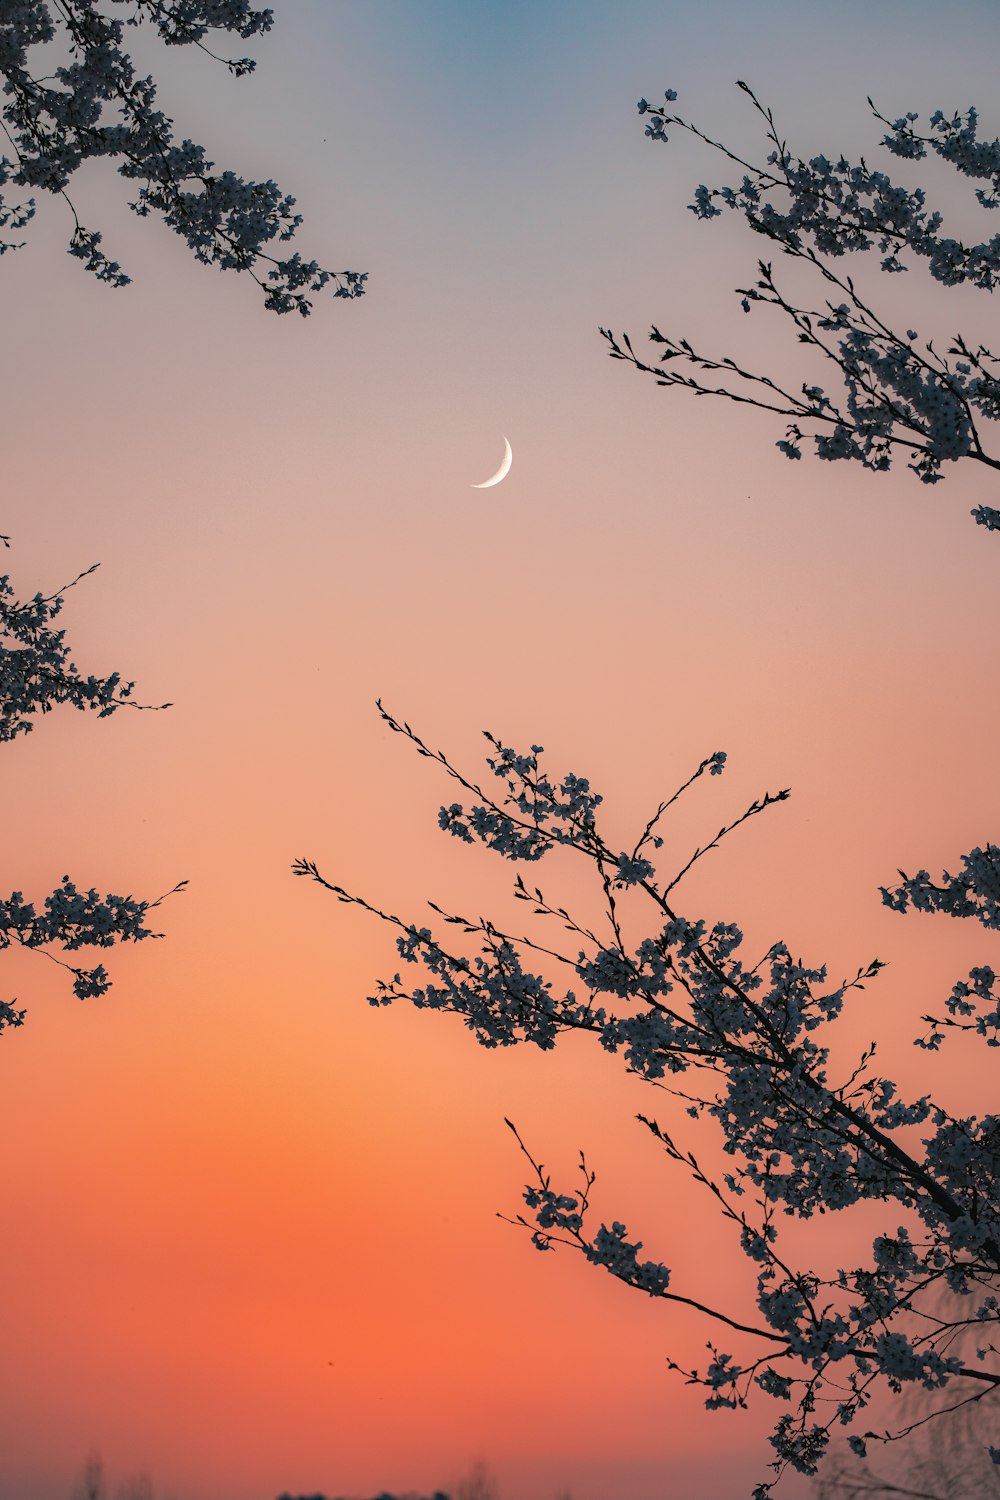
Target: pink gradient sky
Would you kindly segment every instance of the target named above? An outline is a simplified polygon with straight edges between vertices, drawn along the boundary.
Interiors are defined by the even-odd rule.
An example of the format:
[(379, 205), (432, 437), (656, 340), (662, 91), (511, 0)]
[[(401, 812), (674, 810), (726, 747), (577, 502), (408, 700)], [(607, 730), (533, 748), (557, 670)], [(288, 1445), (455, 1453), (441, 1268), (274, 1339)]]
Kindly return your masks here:
[[(759, 246), (734, 222), (704, 226), (685, 210), (695, 184), (727, 176), (693, 141), (645, 142), (634, 101), (676, 87), (682, 112), (750, 150), (758, 137), (737, 77), (773, 105), (795, 151), (877, 155), (866, 94), (887, 114), (980, 106), (990, 135), (1000, 14), (987, 3), (581, 3), (289, 0), (241, 83), (201, 59), (148, 51), (167, 110), (221, 162), (297, 194), (303, 252), (371, 275), (361, 302), (321, 304), (307, 322), (264, 313), (252, 285), (202, 269), (168, 230), (128, 215), (125, 188), (105, 170), (82, 173), (73, 198), (135, 283), (109, 292), (63, 253), (68, 223), (46, 202), (26, 248), (0, 265), (6, 532), (19, 591), (50, 590), (96, 559), (103, 567), (68, 597), (64, 620), (80, 666), (135, 677), (143, 701), (174, 700), (167, 714), (57, 715), (5, 750), (5, 885), (39, 899), (68, 871), (79, 883), (150, 896), (190, 880), (162, 910), (164, 941), (110, 954), (111, 994), (81, 1006), (53, 965), (8, 960), (3, 989), (29, 1007), (25, 1027), (3, 1038), (9, 1140), (0, 1165), (5, 1211), (0, 1500), (64, 1500), (88, 1449), (99, 1447), (116, 1477), (144, 1468), (176, 1500), (269, 1500), (281, 1490), (346, 1494), (451, 1484), (481, 1454), (509, 1500), (726, 1500), (760, 1474), (773, 1405), (715, 1416), (665, 1368), (665, 1354), (697, 1360), (705, 1328), (646, 1302), (568, 1255), (543, 1257), (494, 1214), (516, 1212), (524, 1173), (502, 1117), (568, 1178), (581, 1146), (598, 1172), (597, 1212), (626, 1220), (694, 1295), (752, 1286), (735, 1245), (632, 1119), (643, 1092), (587, 1047), (484, 1053), (453, 1019), (365, 1006), (372, 982), (397, 966), (389, 933), (289, 873), (298, 854), (390, 910), (419, 916), (425, 897), (486, 909), (503, 902), (513, 870), (436, 832), (447, 784), (378, 721), (375, 697), (475, 772), (485, 726), (515, 745), (542, 742), (552, 768), (590, 776), (623, 843), (707, 752), (729, 751), (728, 776), (698, 787), (674, 826), (680, 855), (766, 788), (793, 786), (793, 800), (753, 823), (691, 883), (689, 905), (850, 974), (876, 953), (892, 966), (857, 1003), (852, 1038), (882, 1037), (886, 1071), (919, 1088), (927, 1060), (909, 1046), (920, 1016), (989, 946), (957, 924), (892, 916), (877, 895), (899, 866), (939, 868), (997, 833), (997, 546), (966, 514), (994, 496), (967, 474), (936, 487), (778, 455), (779, 422), (659, 389), (604, 356), (600, 323), (642, 336), (650, 324), (796, 371), (788, 343), (738, 321), (730, 288), (751, 278)], [(933, 1065), (945, 1102), (984, 1103), (987, 1077), (959, 1045)], [(950, 295), (942, 319), (990, 341), (991, 305)], [(505, 432), (515, 461), (502, 487), (472, 490), (499, 462)], [(914, 272), (920, 315), (943, 315)]]

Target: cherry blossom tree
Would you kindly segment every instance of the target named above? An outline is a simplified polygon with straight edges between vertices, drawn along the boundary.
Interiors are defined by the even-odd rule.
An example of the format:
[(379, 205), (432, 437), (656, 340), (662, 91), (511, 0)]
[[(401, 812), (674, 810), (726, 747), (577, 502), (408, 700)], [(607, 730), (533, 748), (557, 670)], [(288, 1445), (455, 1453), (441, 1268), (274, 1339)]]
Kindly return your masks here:
[(129, 206), (142, 218), (155, 212), (184, 239), (200, 262), (247, 274), (263, 292), (265, 307), (278, 313), (312, 311), (309, 295), (329, 287), (338, 299), (362, 296), (367, 272), (331, 272), (296, 253), (273, 255), (269, 250), (292, 240), (301, 222), (293, 197), (282, 193), (275, 181), (258, 182), (215, 167), (203, 148), (187, 138), (176, 141), (173, 121), (157, 108), (154, 79), (138, 76), (124, 43), (125, 27), (149, 26), (167, 46), (193, 45), (241, 78), (256, 66), (250, 57), (224, 59), (211, 52), (205, 39), (213, 32), (235, 33), (242, 41), (269, 31), (274, 18), (271, 9), (256, 9), (246, 0), (115, 0), (110, 9), (96, 0), (0, 0), (0, 66), (6, 98), (0, 114), (12, 157), (0, 156), (0, 254), (20, 246), (15, 237), (35, 214), (34, 191), (43, 190), (64, 198), (74, 222), (68, 249), (101, 281), (120, 288), (131, 280), (101, 247), (102, 234), (82, 225), (66, 187), (83, 162), (103, 156), (117, 162), (120, 175), (139, 186)]
[[(83, 676), (71, 659), (64, 631), (52, 626), (62, 609), (66, 592), (95, 570), (92, 566), (59, 592), (46, 597), (39, 593), (23, 603), (17, 599), (8, 575), (0, 576), (0, 743), (32, 731), (35, 717), (49, 713), (56, 705), (67, 704), (82, 712), (91, 711), (104, 718), (123, 707), (149, 707), (132, 701), (133, 682), (123, 682), (118, 672), (105, 677)], [(40, 953), (73, 974), (73, 992), (80, 1000), (104, 995), (111, 982), (103, 963), (87, 969), (55, 954), (54, 948), (73, 954), (85, 947), (108, 948), (121, 941), (134, 941), (161, 936), (144, 925), (147, 916), (166, 896), (150, 901), (80, 889), (66, 875), (58, 887), (46, 897), (40, 911), (17, 890), (0, 903), (0, 951), (16, 946)], [(14, 1002), (0, 1001), (0, 1030), (21, 1025), (26, 1011), (16, 1009)], [(166, 895), (182, 889), (184, 881)]]
[[(474, 953), (327, 880), (313, 860), (298, 859), (294, 871), (396, 928), (399, 958), (424, 970), (417, 984), (396, 973), (369, 997), (375, 1007), (406, 999), (418, 1008), (454, 1012), (483, 1047), (531, 1044), (548, 1051), (567, 1033), (583, 1033), (671, 1104), (670, 1116), (638, 1115), (671, 1165), (690, 1174), (706, 1193), (708, 1209), (728, 1224), (755, 1272), (757, 1313), (750, 1316), (698, 1286), (677, 1287), (665, 1261), (641, 1256), (642, 1241), (619, 1219), (593, 1225), (590, 1201), (594, 1175), (582, 1154), (576, 1184), (555, 1183), (508, 1120), (530, 1171), (519, 1223), (543, 1253), (566, 1245), (644, 1296), (696, 1309), (712, 1330), (707, 1363), (670, 1366), (705, 1391), (708, 1408), (735, 1408), (763, 1394), (783, 1407), (772, 1434), (775, 1479), (756, 1485), (753, 1500), (764, 1500), (786, 1467), (813, 1475), (835, 1429), (858, 1426), (875, 1394), (915, 1387), (937, 1394), (943, 1410), (1000, 1399), (1000, 1115), (970, 1115), (929, 1093), (910, 1098), (874, 1066), (874, 1042), (844, 1071), (833, 1072), (828, 1036), (856, 994), (884, 967), (876, 957), (832, 985), (824, 965), (802, 962), (780, 941), (749, 957), (738, 925), (693, 914), (682, 904), (681, 887), (690, 870), (746, 823), (787, 798), (787, 789), (764, 795), (722, 825), (679, 869), (660, 874), (658, 859), (669, 809), (701, 778), (724, 773), (725, 752), (708, 755), (622, 849), (597, 826), (601, 798), (581, 775), (551, 776), (541, 765), (542, 746), (519, 753), (489, 732), (487, 765), (500, 791), (471, 780), (378, 704), (384, 722), (461, 788), (466, 799), (441, 806), (437, 823), (447, 834), (517, 863), (534, 865), (556, 850), (590, 864), (604, 913), (591, 927), (518, 873), (513, 892), (536, 920), (525, 934), (428, 902), (437, 919), (477, 945)], [(886, 905), (976, 917), (987, 929), (1000, 925), (1000, 850), (991, 845), (968, 856), (961, 874), (935, 883), (922, 871), (881, 892)], [(828, 1263), (821, 1223), (805, 1263), (784, 1250), (782, 1220), (814, 1221), (861, 1204), (883, 1204), (886, 1218), (868, 1253), (842, 1265)], [(949, 1028), (970, 1033), (966, 1043), (996, 1046), (1000, 1021), (996, 976), (984, 966), (956, 986), (922, 1044), (934, 1053)], [(848, 1438), (856, 1453), (895, 1434), (861, 1428)], [(957, 1334), (972, 1329), (974, 1349), (968, 1358), (954, 1351)], [(934, 1295), (943, 1286), (954, 1296), (944, 1313)], [(631, 937), (644, 909), (647, 919), (640, 942)], [(727, 1169), (714, 1165), (720, 1144)]]
[[(653, 364), (639, 357), (629, 336), (602, 329), (613, 358), (626, 360), (658, 383), (751, 406), (789, 419), (778, 447), (789, 459), (801, 459), (803, 443), (812, 438), (819, 459), (854, 459), (873, 471), (885, 471), (900, 456), (926, 485), (941, 481), (943, 466), (964, 458), (996, 472), (1000, 457), (987, 448), (988, 424), (1000, 418), (1000, 358), (977, 338), (955, 333), (943, 353), (913, 327), (898, 331), (842, 268), (845, 256), (877, 249), (881, 271), (896, 276), (920, 266), (941, 287), (969, 286), (990, 294), (1000, 281), (1000, 234), (970, 242), (943, 233), (943, 213), (929, 207), (925, 190), (905, 187), (866, 163), (817, 156), (803, 161), (788, 148), (771, 113), (744, 82), (738, 83), (763, 121), (768, 151), (764, 163), (750, 161), (672, 110), (677, 91), (667, 89), (662, 106), (639, 100), (648, 138), (666, 143), (668, 128), (689, 132), (742, 172), (737, 186), (697, 187), (690, 209), (704, 221), (735, 211), (781, 260), (760, 259), (754, 284), (735, 289), (745, 315), (775, 310), (842, 389), (838, 392), (809, 380), (801, 384), (746, 368), (731, 357), (702, 353), (687, 340), (652, 327), (648, 338), (661, 351)], [(948, 116), (937, 110), (923, 131), (913, 111), (891, 122), (869, 101), (875, 119), (886, 128), (881, 145), (907, 164), (935, 155), (962, 177), (987, 184), (974, 190), (977, 203), (988, 213), (1000, 206), (1000, 140), (980, 141), (975, 108)], [(971, 512), (977, 523), (990, 530), (1000, 530), (1000, 509), (984, 503)], [(921, 299), (915, 295), (913, 321), (922, 321)], [(817, 297), (806, 301), (804, 288), (811, 280)]]

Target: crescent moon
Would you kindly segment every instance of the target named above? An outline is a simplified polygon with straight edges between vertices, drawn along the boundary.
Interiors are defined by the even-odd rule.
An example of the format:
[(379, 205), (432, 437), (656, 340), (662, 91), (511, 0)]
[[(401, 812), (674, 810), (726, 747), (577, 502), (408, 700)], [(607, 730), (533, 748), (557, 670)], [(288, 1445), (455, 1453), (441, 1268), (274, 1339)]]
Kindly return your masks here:
[(485, 488), (494, 486), (505, 478), (510, 469), (512, 461), (512, 450), (509, 442), (504, 436), (505, 454), (500, 466), (494, 475), (482, 483), (470, 486), (474, 488)]

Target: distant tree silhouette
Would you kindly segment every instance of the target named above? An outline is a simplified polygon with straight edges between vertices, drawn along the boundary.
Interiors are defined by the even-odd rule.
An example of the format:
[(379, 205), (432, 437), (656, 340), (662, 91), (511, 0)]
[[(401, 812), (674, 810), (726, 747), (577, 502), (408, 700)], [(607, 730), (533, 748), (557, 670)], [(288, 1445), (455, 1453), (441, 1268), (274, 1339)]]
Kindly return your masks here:
[[(846, 255), (878, 249), (881, 270), (895, 276), (921, 263), (940, 287), (969, 286), (991, 293), (1000, 281), (1000, 233), (974, 244), (944, 234), (942, 213), (928, 209), (925, 190), (905, 188), (866, 163), (816, 156), (806, 162), (790, 151), (771, 113), (744, 82), (738, 83), (764, 122), (768, 152), (765, 163), (753, 163), (672, 111), (677, 91), (667, 89), (664, 106), (638, 101), (650, 139), (666, 143), (668, 127), (688, 132), (722, 155), (744, 174), (736, 187), (697, 187), (691, 209), (702, 220), (734, 211), (781, 256), (808, 275), (817, 286), (820, 302), (806, 301), (797, 281), (781, 286), (772, 260), (759, 260), (754, 284), (735, 289), (745, 314), (773, 308), (790, 323), (795, 336), (844, 387), (840, 396), (809, 380), (800, 386), (747, 368), (729, 356), (703, 355), (685, 338), (651, 329), (649, 339), (663, 351), (652, 365), (639, 358), (629, 337), (602, 328), (613, 358), (626, 360), (659, 383), (755, 407), (790, 419), (779, 449), (791, 459), (801, 458), (803, 440), (812, 438), (819, 459), (850, 459), (882, 472), (900, 455), (924, 483), (938, 483), (944, 465), (964, 458), (996, 472), (1000, 458), (985, 447), (987, 426), (1000, 417), (1000, 358), (977, 338), (954, 334), (944, 354), (912, 326), (898, 332), (862, 295), (853, 278), (838, 268)], [(918, 131), (916, 112), (890, 122), (868, 101), (875, 119), (887, 128), (881, 143), (896, 158), (915, 163), (932, 153), (965, 177), (987, 183), (974, 192), (979, 205), (989, 212), (1000, 206), (1000, 140), (979, 141), (977, 110), (931, 116), (927, 132)], [(978, 524), (1000, 530), (1000, 508), (982, 504), (971, 512)], [(922, 322), (928, 308), (918, 295), (913, 303), (912, 322)]]
[[(996, 1437), (994, 1404), (965, 1404), (939, 1415), (925, 1390), (910, 1385), (896, 1401), (903, 1435), (893, 1449), (891, 1465), (837, 1449), (812, 1487), (814, 1500), (990, 1500), (1000, 1500), (1000, 1466), (990, 1460), (990, 1440)], [(962, 1301), (941, 1285), (930, 1301), (935, 1315), (958, 1322), (951, 1349), (968, 1362), (977, 1359), (978, 1329), (962, 1325)]]
[[(81, 711), (95, 711), (101, 719), (123, 707), (141, 707), (130, 698), (134, 684), (113, 673), (106, 677), (83, 676), (70, 658), (63, 631), (51, 626), (63, 607), (65, 593), (95, 569), (88, 568), (60, 592), (46, 597), (38, 593), (24, 603), (17, 599), (7, 574), (0, 577), (0, 743), (32, 731), (35, 717), (49, 713), (58, 704), (69, 704)], [(53, 947), (70, 954), (86, 947), (110, 948), (115, 943), (161, 936), (145, 926), (146, 917), (166, 896), (149, 901), (79, 889), (67, 877), (45, 900), (41, 912), (17, 890), (0, 902), (0, 951), (16, 946), (36, 951), (68, 970), (73, 976), (73, 992), (80, 1000), (105, 994), (111, 985), (103, 963), (88, 969), (56, 956)], [(0, 1001), (0, 1030), (21, 1025), (26, 1012), (10, 1001)], [(169, 895), (184, 887), (182, 881)]]
[(72, 1500), (107, 1500), (107, 1495), (104, 1466), (101, 1454), (93, 1449), (86, 1459), (81, 1474), (72, 1491)]
[(485, 1461), (478, 1460), (467, 1477), (459, 1481), (455, 1493), (455, 1500), (499, 1500), (496, 1483)]
[(951, 1417), (938, 1420), (919, 1449), (895, 1455), (890, 1466), (839, 1453), (831, 1458), (816, 1481), (815, 1500), (992, 1500), (1000, 1496), (1000, 1468), (989, 1460), (989, 1441), (996, 1436), (995, 1413), (965, 1409)]
[[(88, 1455), (81, 1473), (72, 1491), (72, 1500), (109, 1500), (111, 1493), (102, 1457), (96, 1449)], [(114, 1491), (114, 1500), (155, 1500), (155, 1490), (149, 1475), (143, 1472), (135, 1475), (117, 1485)]]
[(928, 1428), (915, 1428), (912, 1436), (893, 1453), (891, 1465), (839, 1452), (832, 1457), (815, 1483), (814, 1500), (991, 1500), (1000, 1500), (1000, 1466), (990, 1460), (990, 1444), (997, 1437), (995, 1411), (979, 1406), (964, 1406), (953, 1413), (936, 1418)]
[(0, 69), (7, 98), (0, 112), (13, 158), (0, 160), (0, 254), (23, 243), (4, 236), (21, 232), (36, 211), (35, 198), (8, 190), (47, 191), (66, 200), (74, 225), (68, 249), (101, 281), (119, 288), (131, 279), (101, 249), (101, 234), (82, 225), (66, 189), (71, 177), (88, 159), (111, 158), (126, 181), (139, 185), (129, 206), (142, 218), (156, 212), (188, 245), (199, 262), (247, 274), (264, 293), (264, 307), (276, 312), (311, 312), (310, 294), (330, 286), (336, 298), (361, 296), (367, 273), (329, 271), (296, 253), (272, 255), (269, 249), (292, 240), (301, 222), (293, 197), (283, 194), (275, 182), (246, 180), (230, 170), (219, 171), (191, 139), (175, 140), (174, 123), (157, 108), (154, 79), (138, 76), (123, 43), (126, 26), (148, 25), (168, 47), (192, 45), (239, 77), (254, 71), (253, 58), (218, 59), (205, 42), (212, 32), (236, 33), (242, 41), (270, 30), (274, 13), (240, 0), (115, 0), (110, 8), (94, 0), (6, 0), (0, 8)]

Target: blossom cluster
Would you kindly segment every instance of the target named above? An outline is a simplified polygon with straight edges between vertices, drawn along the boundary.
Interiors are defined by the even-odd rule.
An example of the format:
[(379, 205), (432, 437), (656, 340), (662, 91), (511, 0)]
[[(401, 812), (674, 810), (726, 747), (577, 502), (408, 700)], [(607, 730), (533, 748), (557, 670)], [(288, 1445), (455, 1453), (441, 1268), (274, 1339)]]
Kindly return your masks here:
[[(141, 185), (130, 207), (142, 218), (156, 210), (202, 263), (248, 273), (262, 290), (268, 310), (309, 314), (312, 305), (307, 294), (332, 285), (334, 297), (352, 298), (363, 295), (367, 273), (325, 271), (316, 260), (271, 254), (269, 247), (292, 240), (302, 221), (293, 211), (295, 201), (273, 182), (248, 180), (229, 170), (218, 171), (201, 146), (188, 139), (176, 141), (173, 122), (157, 106), (154, 79), (138, 76), (124, 44), (125, 27), (149, 23), (168, 46), (194, 44), (205, 52), (204, 39), (211, 30), (235, 33), (243, 39), (269, 31), (274, 17), (270, 9), (256, 9), (246, 0), (116, 0), (117, 15), (105, 13), (96, 0), (7, 0), (0, 12), (0, 66), (6, 98), (1, 115), (16, 159), (0, 158), (0, 231), (20, 231), (35, 213), (35, 199), (8, 200), (6, 189), (43, 190), (67, 198), (68, 181), (85, 161), (105, 156), (117, 162), (120, 175)], [(82, 225), (71, 202), (74, 224), (68, 250), (102, 281), (119, 288), (131, 279), (101, 248), (101, 234)], [(68, 51), (69, 62), (35, 69), (35, 53), (47, 49)], [(242, 76), (254, 70), (254, 60), (244, 57), (226, 61), (231, 74)], [(0, 253), (18, 247), (18, 242), (0, 238)]]
[[(900, 871), (900, 885), (881, 888), (882, 902), (895, 911), (904, 912), (908, 907), (925, 912), (943, 912), (955, 917), (974, 917), (987, 929), (1000, 930), (1000, 848), (988, 843), (985, 848), (977, 847), (962, 857), (963, 871), (955, 876), (944, 870), (940, 883), (933, 882), (928, 871), (920, 870), (913, 878)], [(995, 970), (989, 965), (979, 965), (971, 969), (967, 980), (958, 981), (945, 1001), (946, 1017), (924, 1016), (929, 1029), (924, 1037), (917, 1039), (917, 1046), (933, 1051), (939, 1048), (947, 1030), (974, 1031), (991, 1047), (1000, 1046), (1000, 988)]]
[[(499, 854), (515, 859), (539, 860), (554, 843), (587, 844), (601, 797), (592, 794), (588, 780), (569, 774), (556, 785), (539, 769), (538, 757), (545, 747), (532, 745), (528, 754), (521, 755), (487, 734), (496, 752), (486, 760), (493, 775), (505, 782), (507, 790), (501, 807), (515, 809), (529, 825), (526, 829), (516, 826), (504, 811), (493, 811), (479, 804), (466, 813), (462, 804), (454, 803), (439, 809), (439, 827), (468, 843), (478, 839)], [(633, 867), (625, 854), (622, 878), (632, 878)]]
[(920, 870), (913, 878), (900, 871), (901, 884), (894, 888), (881, 888), (883, 903), (897, 911), (905, 911), (909, 905), (915, 910), (944, 912), (955, 917), (975, 917), (985, 928), (1000, 931), (1000, 847), (989, 842), (985, 848), (977, 847), (962, 857), (963, 871), (959, 876), (943, 872), (942, 884), (935, 884), (926, 870)]

